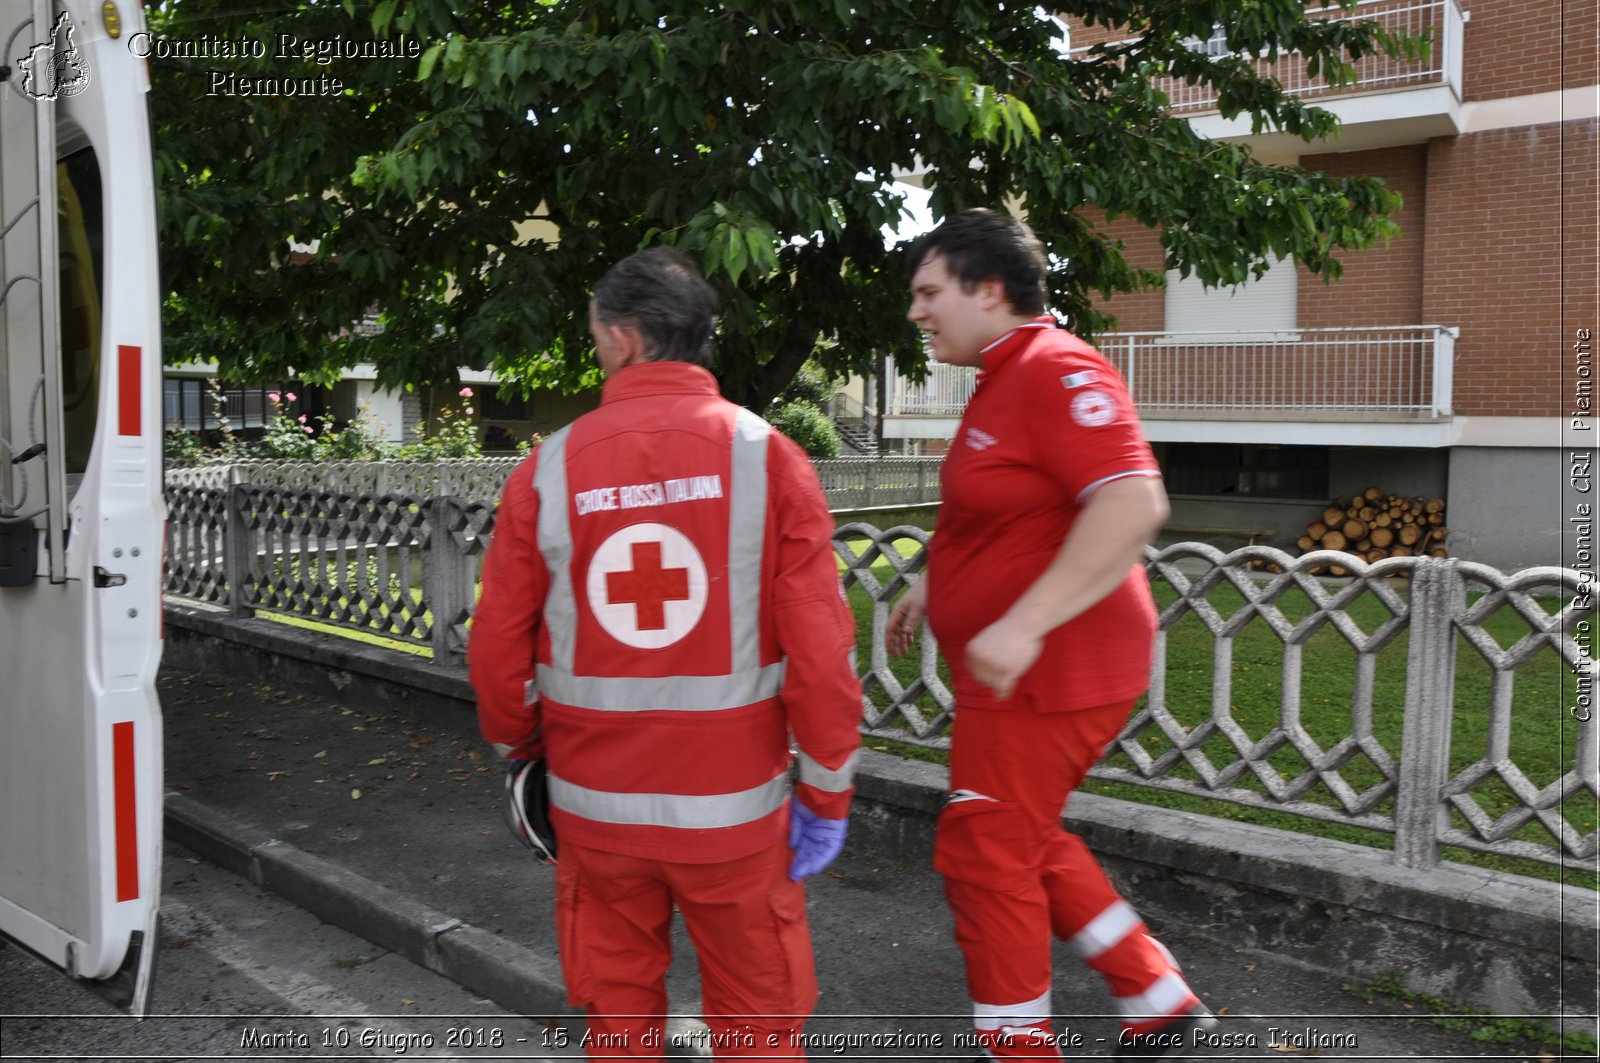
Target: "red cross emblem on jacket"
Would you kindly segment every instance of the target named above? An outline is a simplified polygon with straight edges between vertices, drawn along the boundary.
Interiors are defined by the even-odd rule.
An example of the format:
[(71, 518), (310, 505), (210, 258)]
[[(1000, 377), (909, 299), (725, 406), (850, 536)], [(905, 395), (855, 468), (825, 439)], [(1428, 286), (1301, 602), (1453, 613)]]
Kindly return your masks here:
[(690, 632), (701, 617), (707, 600), (707, 576), (704, 561), (692, 542), (673, 527), (656, 522), (631, 525), (612, 534), (595, 552), (589, 565), (587, 585), (590, 607), (607, 633), (621, 642), (638, 648), (658, 648), (674, 643)]

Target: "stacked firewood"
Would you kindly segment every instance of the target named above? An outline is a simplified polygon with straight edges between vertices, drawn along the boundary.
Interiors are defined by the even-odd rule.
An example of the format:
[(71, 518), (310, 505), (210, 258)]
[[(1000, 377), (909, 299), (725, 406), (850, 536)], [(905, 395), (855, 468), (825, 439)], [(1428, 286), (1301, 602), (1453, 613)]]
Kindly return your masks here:
[(1449, 552), (1445, 544), (1450, 533), (1444, 522), (1446, 505), (1442, 498), (1402, 497), (1370, 486), (1361, 494), (1333, 501), (1296, 541), (1301, 551), (1333, 550), (1351, 553), (1373, 563), (1388, 557), (1426, 556), (1447, 557)]

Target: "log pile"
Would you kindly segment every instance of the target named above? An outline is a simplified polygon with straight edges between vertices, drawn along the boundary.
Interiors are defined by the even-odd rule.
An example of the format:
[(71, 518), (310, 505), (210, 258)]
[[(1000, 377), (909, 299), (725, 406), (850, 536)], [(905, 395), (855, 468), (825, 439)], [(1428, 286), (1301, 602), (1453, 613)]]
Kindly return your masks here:
[[(1442, 498), (1403, 497), (1370, 487), (1351, 498), (1334, 500), (1296, 541), (1302, 553), (1323, 550), (1343, 551), (1361, 557), (1370, 563), (1389, 557), (1427, 556), (1449, 557), (1446, 541), (1450, 533), (1445, 523), (1446, 504)], [(1343, 566), (1328, 566), (1329, 574), (1344, 575)]]

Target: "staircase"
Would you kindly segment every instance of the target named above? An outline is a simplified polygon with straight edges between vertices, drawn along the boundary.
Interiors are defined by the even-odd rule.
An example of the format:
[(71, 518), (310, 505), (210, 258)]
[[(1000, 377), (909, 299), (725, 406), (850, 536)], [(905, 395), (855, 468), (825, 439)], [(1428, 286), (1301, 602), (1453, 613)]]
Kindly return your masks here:
[(850, 396), (842, 393), (836, 393), (831, 400), (832, 421), (843, 443), (857, 454), (868, 456), (877, 456), (879, 452), (875, 431), (871, 423), (869, 412), (860, 403)]
[(861, 422), (842, 421), (836, 418), (834, 424), (843, 443), (852, 450), (867, 456), (877, 456), (879, 451), (875, 435), (869, 426)]

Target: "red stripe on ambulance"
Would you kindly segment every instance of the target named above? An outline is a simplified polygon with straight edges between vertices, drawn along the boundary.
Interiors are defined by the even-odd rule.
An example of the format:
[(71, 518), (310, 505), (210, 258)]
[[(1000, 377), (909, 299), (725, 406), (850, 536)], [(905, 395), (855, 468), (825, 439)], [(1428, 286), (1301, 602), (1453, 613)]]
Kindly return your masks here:
[(113, 724), (113, 783), (116, 875), (116, 898), (118, 902), (139, 899), (138, 837), (134, 722)]
[(142, 350), (139, 346), (118, 345), (119, 414), (119, 434), (125, 436), (138, 436), (142, 434), (142, 385), (141, 372)]

